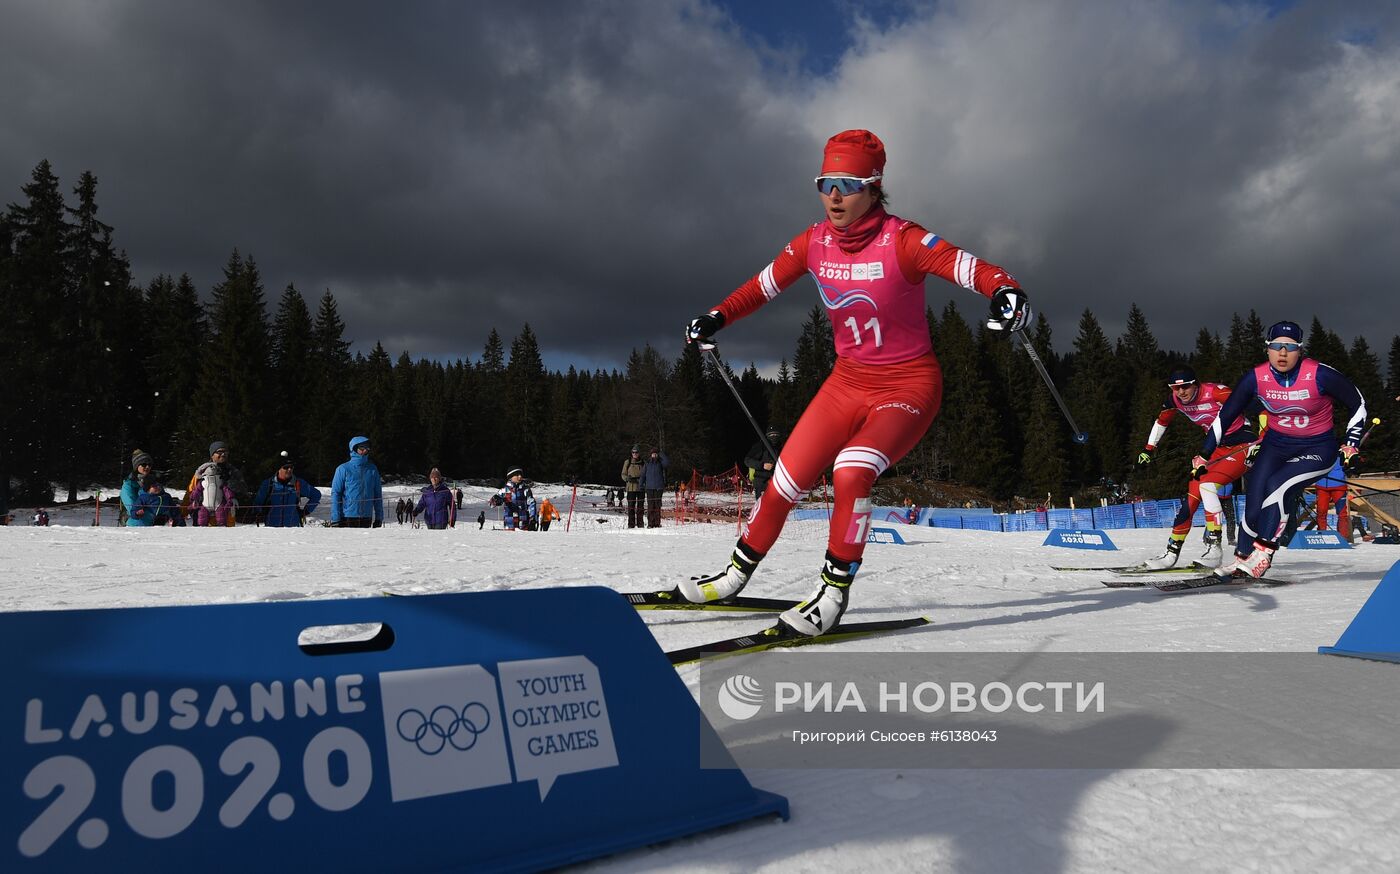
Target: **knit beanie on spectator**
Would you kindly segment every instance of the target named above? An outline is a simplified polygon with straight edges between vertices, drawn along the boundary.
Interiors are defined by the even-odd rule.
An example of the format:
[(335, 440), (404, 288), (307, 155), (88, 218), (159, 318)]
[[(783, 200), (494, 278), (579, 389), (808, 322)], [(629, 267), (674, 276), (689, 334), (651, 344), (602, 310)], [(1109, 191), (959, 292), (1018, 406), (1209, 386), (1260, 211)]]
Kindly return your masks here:
[(153, 459), (151, 455), (140, 449), (137, 449), (132, 452), (131, 461), (132, 470), (135, 471), (142, 464), (153, 466)]

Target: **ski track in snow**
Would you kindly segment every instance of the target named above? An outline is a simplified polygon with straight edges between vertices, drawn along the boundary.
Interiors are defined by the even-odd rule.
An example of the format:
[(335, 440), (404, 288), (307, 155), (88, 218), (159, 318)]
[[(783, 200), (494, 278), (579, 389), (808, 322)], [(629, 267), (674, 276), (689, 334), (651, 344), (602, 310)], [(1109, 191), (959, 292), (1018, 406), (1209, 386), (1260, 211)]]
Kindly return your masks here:
[[(754, 785), (789, 797), (791, 822), (755, 821), (593, 862), (580, 868), (601, 871), (821, 871), (881, 868), (882, 872), (1367, 872), (1400, 870), (1400, 772), (1385, 770), (910, 770), (748, 771)], [(289, 529), (122, 529), (90, 526), (92, 508), (54, 510), (51, 528), (28, 528), (21, 508), (14, 526), (0, 529), (0, 609), (13, 611), (318, 599), (574, 585), (605, 585), (621, 591), (670, 588), (679, 577), (721, 568), (736, 537), (733, 525), (717, 524), (628, 531), (621, 511), (589, 508), (566, 534), (561, 520), (550, 533), (508, 532), (475, 526), (490, 489), (470, 488), (456, 529), (440, 533), (389, 522), (383, 530)], [(826, 652), (1050, 651), (1099, 652), (1235, 652), (1310, 651), (1335, 642), (1400, 550), (1361, 543), (1351, 551), (1280, 552), (1274, 574), (1303, 581), (1296, 586), (1167, 597), (1145, 589), (1104, 589), (1104, 574), (1050, 571), (1049, 564), (1096, 565), (1135, 560), (1159, 552), (1166, 529), (1109, 532), (1120, 552), (1043, 548), (1044, 532), (1005, 534), (900, 526), (906, 546), (871, 544), (853, 590), (851, 618), (931, 617), (930, 628), (825, 647)], [(745, 593), (772, 598), (803, 598), (814, 588), (824, 549), (824, 525), (796, 522), (773, 549)], [(657, 612), (643, 615), (663, 648), (670, 649), (765, 626), (773, 618)], [(568, 489), (537, 484), (536, 498), (550, 497), (567, 514)], [(693, 691), (699, 675), (691, 666), (678, 672)], [(417, 489), (389, 487), (389, 501)], [(1200, 551), (1198, 530), (1184, 552)]]

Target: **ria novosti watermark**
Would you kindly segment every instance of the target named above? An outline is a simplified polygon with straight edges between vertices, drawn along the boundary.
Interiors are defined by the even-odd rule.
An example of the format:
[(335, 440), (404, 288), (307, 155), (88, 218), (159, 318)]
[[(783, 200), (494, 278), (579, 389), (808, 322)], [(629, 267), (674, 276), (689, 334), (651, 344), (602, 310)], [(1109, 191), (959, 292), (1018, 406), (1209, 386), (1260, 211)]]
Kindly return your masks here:
[(805, 652), (763, 654), (720, 661), (701, 668), (698, 700), (728, 751), (707, 744), (702, 750), (702, 764), (728, 767), (730, 754), (740, 765), (771, 768), (836, 767), (952, 767), (1039, 768), (1165, 767), (1400, 767), (1400, 666), (1299, 653), (1202, 654), (1162, 653), (984, 653), (848, 654)]

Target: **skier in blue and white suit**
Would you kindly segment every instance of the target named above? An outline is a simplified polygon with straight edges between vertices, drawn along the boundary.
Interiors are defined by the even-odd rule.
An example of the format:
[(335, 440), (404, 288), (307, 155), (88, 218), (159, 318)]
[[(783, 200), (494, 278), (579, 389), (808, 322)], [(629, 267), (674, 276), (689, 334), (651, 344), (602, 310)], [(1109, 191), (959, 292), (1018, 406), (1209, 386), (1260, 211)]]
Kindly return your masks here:
[[(1239, 576), (1262, 577), (1268, 569), (1297, 497), (1302, 490), (1328, 473), (1339, 454), (1344, 465), (1349, 467), (1357, 454), (1367, 413), (1364, 399), (1354, 384), (1334, 368), (1302, 355), (1302, 328), (1294, 322), (1285, 321), (1274, 324), (1267, 333), (1267, 360), (1242, 377), (1209, 430), (1201, 453), (1193, 463), (1199, 470), (1223, 436), (1223, 429), (1257, 399), (1268, 415), (1268, 428), (1261, 440), (1248, 482), (1245, 513), (1234, 561), (1223, 564), (1215, 573), (1223, 579)], [(1333, 400), (1353, 411), (1341, 446), (1333, 433)]]

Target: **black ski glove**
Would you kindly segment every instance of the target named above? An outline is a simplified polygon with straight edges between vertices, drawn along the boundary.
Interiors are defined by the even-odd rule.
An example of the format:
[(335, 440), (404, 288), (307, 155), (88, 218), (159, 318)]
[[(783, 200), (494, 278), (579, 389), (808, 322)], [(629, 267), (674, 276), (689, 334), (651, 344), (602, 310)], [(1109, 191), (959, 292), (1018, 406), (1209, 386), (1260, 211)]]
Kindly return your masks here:
[(685, 338), (687, 343), (699, 340), (708, 340), (715, 333), (722, 328), (725, 323), (725, 319), (722, 313), (717, 309), (691, 320), (685, 328)]
[(1011, 286), (1003, 286), (995, 291), (990, 302), (990, 314), (986, 324), (989, 330), (1006, 331), (1018, 331), (1028, 326), (1033, 316), (1026, 292), (1022, 289)]

